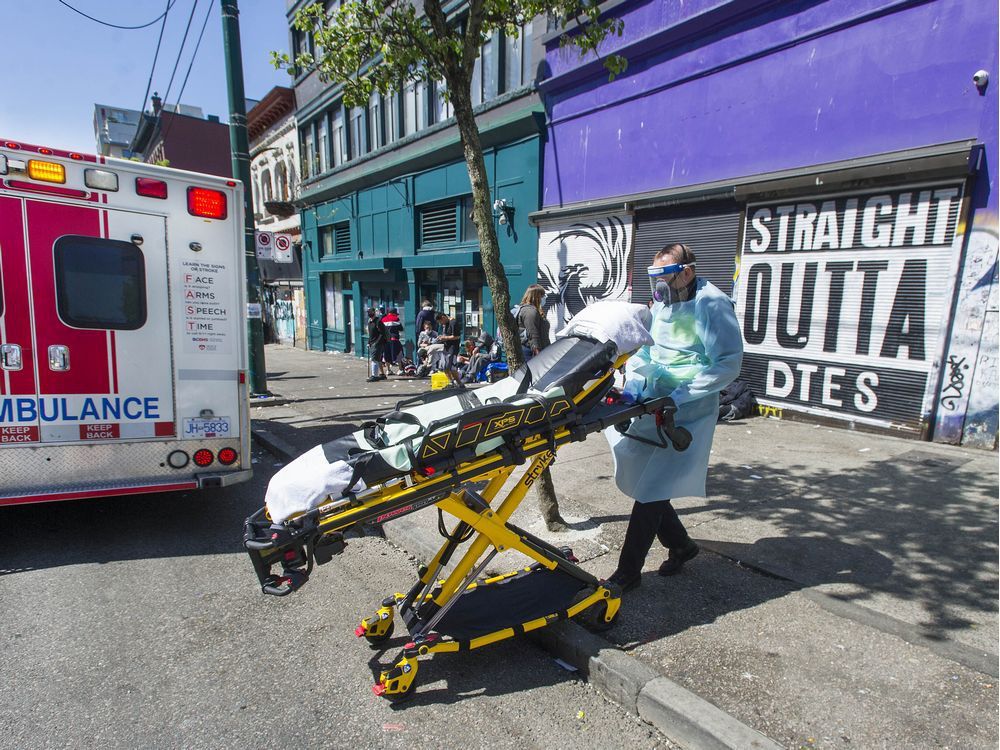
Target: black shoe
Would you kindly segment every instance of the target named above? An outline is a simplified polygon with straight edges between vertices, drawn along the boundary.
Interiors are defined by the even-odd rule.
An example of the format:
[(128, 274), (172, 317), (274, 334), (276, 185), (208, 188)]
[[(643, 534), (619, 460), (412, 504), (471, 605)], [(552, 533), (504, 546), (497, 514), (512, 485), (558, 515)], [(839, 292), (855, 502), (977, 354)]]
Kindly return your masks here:
[(381, 379), (380, 377), (376, 376), (372, 376), (368, 378), (367, 378), (365, 382), (371, 383), (380, 381)]
[(641, 573), (631, 575), (617, 569), (612, 575), (608, 577), (607, 581), (620, 587), (622, 593), (638, 588), (641, 584)]
[(700, 549), (696, 543), (689, 539), (685, 546), (678, 548), (669, 549), (668, 559), (661, 564), (658, 570), (659, 575), (664, 576), (671, 576), (680, 572), (684, 564), (694, 558), (698, 554)]

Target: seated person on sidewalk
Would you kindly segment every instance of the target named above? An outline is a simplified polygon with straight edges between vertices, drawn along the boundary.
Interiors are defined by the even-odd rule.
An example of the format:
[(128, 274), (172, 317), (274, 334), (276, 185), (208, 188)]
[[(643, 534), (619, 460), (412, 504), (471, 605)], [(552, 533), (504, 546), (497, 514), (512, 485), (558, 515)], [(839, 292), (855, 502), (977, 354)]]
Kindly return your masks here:
[(489, 362), (496, 361), (494, 352), (495, 348), (494, 338), (484, 331), (480, 335), (476, 340), (474, 346), (473, 351), (462, 371), (462, 381), (468, 383), (475, 382), (481, 369)]
[(684, 244), (669, 244), (658, 252), (648, 270), (653, 301), (650, 331), (654, 344), (640, 348), (627, 362), (625, 396), (646, 399), (669, 395), (677, 404), (676, 426), (688, 428), (693, 437), (690, 449), (682, 453), (658, 446), (655, 441), (657, 429), (654, 416), (646, 416), (633, 420), (627, 429), (608, 428), (605, 432), (614, 456), (617, 488), (635, 500), (616, 571), (607, 579), (628, 590), (640, 585), (643, 565), (655, 537), (669, 550), (668, 558), (659, 568), (660, 575), (674, 575), (700, 548), (692, 541), (671, 504), (670, 497), (704, 496), (708, 463), (719, 406), (718, 393), (739, 375), (743, 352), (742, 334), (730, 299), (708, 281), (696, 277), (694, 253)]

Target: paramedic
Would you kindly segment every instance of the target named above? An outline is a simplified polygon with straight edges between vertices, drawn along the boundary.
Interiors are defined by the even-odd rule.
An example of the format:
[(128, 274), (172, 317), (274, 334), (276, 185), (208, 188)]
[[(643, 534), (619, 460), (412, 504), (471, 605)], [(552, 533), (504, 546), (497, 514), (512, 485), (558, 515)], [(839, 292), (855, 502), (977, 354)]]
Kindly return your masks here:
[(367, 326), (370, 367), (370, 375), (366, 382), (374, 382), (386, 379), (382, 362), (385, 354), (386, 338), (386, 330), (375, 309), (371, 308), (368, 312), (368, 322)]
[(654, 343), (639, 350), (626, 364), (625, 396), (644, 399), (670, 395), (676, 404), (675, 424), (690, 431), (693, 440), (684, 453), (658, 446), (659, 435), (653, 414), (633, 420), (624, 432), (611, 428), (605, 431), (614, 455), (616, 486), (635, 501), (616, 571), (607, 579), (627, 591), (640, 585), (643, 564), (655, 537), (668, 551), (668, 558), (659, 566), (659, 575), (674, 575), (700, 550), (687, 533), (669, 499), (684, 496), (704, 496), (708, 463), (718, 411), (718, 393), (739, 375), (743, 352), (742, 334), (730, 299), (714, 285), (696, 276), (694, 253), (684, 244), (670, 244), (658, 252), (648, 270), (653, 299), (651, 333)]

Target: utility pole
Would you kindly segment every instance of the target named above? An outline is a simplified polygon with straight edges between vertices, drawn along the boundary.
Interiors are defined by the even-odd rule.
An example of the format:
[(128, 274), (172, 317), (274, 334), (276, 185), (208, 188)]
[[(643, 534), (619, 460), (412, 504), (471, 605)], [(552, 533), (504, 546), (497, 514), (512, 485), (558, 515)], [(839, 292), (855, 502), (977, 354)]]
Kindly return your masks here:
[[(255, 232), (252, 203), (252, 190), (250, 178), (250, 163), (241, 48), (237, 0), (221, 0), (224, 46), (229, 106), (229, 127), (233, 177), (241, 181), (244, 188), (244, 242), (248, 305), (254, 305), (260, 311), (260, 279), (255, 250)], [(248, 373), (251, 397), (263, 398), (271, 395), (267, 388), (262, 319), (259, 311), (256, 317), (247, 317), (247, 331), (249, 355)]]

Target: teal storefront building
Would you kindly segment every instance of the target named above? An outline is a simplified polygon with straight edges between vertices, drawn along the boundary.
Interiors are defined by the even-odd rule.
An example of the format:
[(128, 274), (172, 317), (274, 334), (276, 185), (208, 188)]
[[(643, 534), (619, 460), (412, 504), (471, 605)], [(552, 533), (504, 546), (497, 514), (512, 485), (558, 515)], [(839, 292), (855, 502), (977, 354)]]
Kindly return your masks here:
[[(497, 328), (492, 300), (482, 269), (476, 228), (471, 220), (471, 188), (464, 160), (459, 159), (385, 178), (374, 185), (353, 190), (308, 207), (302, 213), (304, 279), (308, 311), (308, 340), (310, 349), (351, 352), (366, 356), (365, 314), (368, 307), (398, 308), (408, 343), (415, 339), (414, 320), (423, 299), (463, 321), (466, 337), (474, 337), (482, 328), (492, 333)], [(512, 220), (497, 225), (502, 260), (515, 299), (536, 279), (537, 231), (526, 219), (540, 205), (540, 139), (537, 132), (485, 149), (492, 199), (501, 199), (514, 208)], [(533, 126), (537, 119), (528, 111), (525, 124)]]
[[(471, 189), (457, 128), (443, 81), (412, 81), (385, 95), (374, 93), (366, 106), (346, 107), (339, 85), (322, 82), (315, 72), (303, 71), (294, 80), (302, 192), (294, 200), (301, 214), (303, 278), (307, 309), (307, 340), (309, 349), (350, 352), (360, 357), (367, 356), (366, 309), (373, 307), (397, 308), (404, 325), (406, 352), (413, 352), (415, 317), (424, 299), (463, 322), (465, 338), (497, 329), (493, 303), (482, 269), (477, 232), (471, 218)], [(541, 207), (541, 161), (546, 118), (536, 84), (547, 20), (527, 21), (514, 36), (499, 31), (484, 43), (473, 73), (471, 90), (493, 201), (502, 201), (507, 210), (494, 210), (501, 255), (515, 303), (537, 276), (538, 230), (529, 223), (529, 215)], [(294, 14), (307, 0), (288, 4), (290, 46), (294, 53), (311, 51), (311, 38), (293, 27)], [(461, 3), (449, 4), (448, 13), (460, 15), (464, 9)]]

